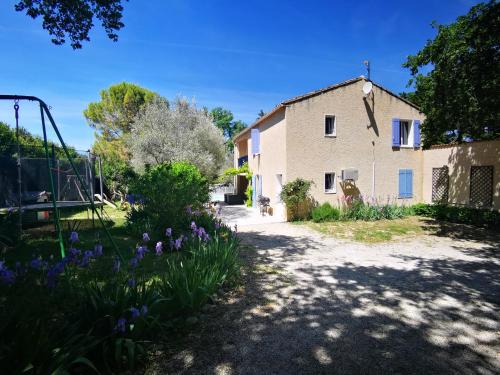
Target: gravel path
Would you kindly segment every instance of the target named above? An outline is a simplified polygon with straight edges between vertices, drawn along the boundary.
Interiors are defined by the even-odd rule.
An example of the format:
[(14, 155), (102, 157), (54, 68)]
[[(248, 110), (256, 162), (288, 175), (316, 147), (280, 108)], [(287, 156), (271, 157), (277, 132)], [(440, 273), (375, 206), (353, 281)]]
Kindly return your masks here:
[(243, 242), (252, 245), (242, 249), (246, 264), (245, 287), (203, 312), (201, 324), (187, 337), (158, 358), (148, 370), (148, 374), (466, 374), (500, 374), (500, 236), (477, 230), (457, 231), (458, 226), (441, 229), (447, 236), (433, 235), (420, 236), (409, 241), (377, 245), (367, 245), (341, 241), (324, 236), (305, 227), (283, 223), (239, 226)]

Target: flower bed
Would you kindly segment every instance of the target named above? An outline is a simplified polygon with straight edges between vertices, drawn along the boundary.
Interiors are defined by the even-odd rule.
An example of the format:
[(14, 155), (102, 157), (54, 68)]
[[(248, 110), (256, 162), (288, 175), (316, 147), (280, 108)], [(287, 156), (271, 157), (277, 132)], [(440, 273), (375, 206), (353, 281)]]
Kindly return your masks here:
[[(207, 213), (194, 215), (190, 228), (182, 232), (166, 228), (161, 239), (144, 232), (135, 249), (122, 259), (96, 243), (93, 249), (79, 249), (78, 234), (74, 231), (70, 237), (71, 248), (65, 258), (61, 260), (35, 258), (25, 263), (6, 264), (0, 261), (0, 368), (7, 374), (28, 373), (39, 374), (87, 371), (111, 372), (121, 368), (133, 368), (145, 355), (152, 339), (177, 326), (206, 303), (222, 285), (235, 280), (239, 275), (238, 242), (235, 233)], [(201, 228), (200, 222), (209, 224)]]

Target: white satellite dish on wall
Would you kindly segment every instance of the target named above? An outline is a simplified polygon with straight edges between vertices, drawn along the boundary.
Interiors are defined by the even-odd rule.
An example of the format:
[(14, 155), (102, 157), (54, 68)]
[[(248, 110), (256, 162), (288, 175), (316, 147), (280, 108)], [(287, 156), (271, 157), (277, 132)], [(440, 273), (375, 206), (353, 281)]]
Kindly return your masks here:
[(368, 81), (366, 82), (365, 82), (362, 89), (365, 95), (367, 95), (372, 91), (373, 87), (373, 86), (372, 82)]

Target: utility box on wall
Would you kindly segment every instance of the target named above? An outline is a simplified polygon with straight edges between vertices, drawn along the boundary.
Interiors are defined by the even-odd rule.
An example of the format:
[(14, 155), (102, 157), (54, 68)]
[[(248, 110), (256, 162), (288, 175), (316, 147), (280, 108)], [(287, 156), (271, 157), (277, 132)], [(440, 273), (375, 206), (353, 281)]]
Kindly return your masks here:
[(356, 181), (358, 178), (358, 170), (353, 168), (346, 168), (348, 169), (343, 169), (342, 172), (341, 177), (343, 181)]

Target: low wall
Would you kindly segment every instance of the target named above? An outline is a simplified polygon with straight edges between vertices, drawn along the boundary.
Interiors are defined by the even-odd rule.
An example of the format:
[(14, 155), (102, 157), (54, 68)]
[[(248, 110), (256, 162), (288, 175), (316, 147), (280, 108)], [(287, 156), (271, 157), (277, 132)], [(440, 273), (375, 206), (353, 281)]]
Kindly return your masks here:
[(493, 190), (492, 207), (500, 211), (500, 140), (493, 141), (480, 141), (455, 145), (442, 145), (432, 146), (431, 149), (423, 151), (423, 198), (425, 202), (432, 203), (432, 172), (433, 168), (440, 168), (444, 166), (448, 167), (449, 176), (448, 203), (453, 204), (470, 206), (470, 182), (471, 166), (493, 166)]

